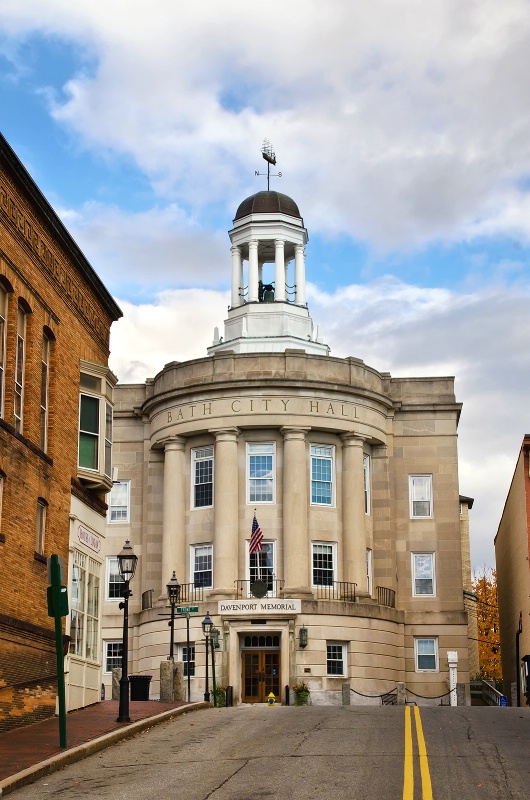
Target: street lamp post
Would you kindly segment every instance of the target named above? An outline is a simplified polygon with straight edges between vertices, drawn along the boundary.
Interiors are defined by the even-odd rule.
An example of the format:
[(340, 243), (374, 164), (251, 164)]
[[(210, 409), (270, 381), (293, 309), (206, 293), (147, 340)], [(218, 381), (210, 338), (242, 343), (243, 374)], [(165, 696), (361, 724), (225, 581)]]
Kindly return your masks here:
[(124, 610), (122, 656), (122, 673), (120, 681), (120, 690), (118, 722), (130, 722), (129, 709), (129, 688), (128, 665), (128, 601), (130, 596), (132, 596), (129, 586), (130, 581), (134, 576), (138, 558), (135, 554), (129, 540), (126, 540), (123, 549), (117, 556), (119, 573), (123, 581), (122, 596), (125, 599), (119, 604), (119, 608)]
[(169, 660), (173, 662), (174, 660), (174, 633), (175, 611), (175, 607), (178, 603), (180, 599), (180, 594), (181, 588), (178, 582), (175, 571), (173, 571), (172, 577), (167, 586), (167, 595), (171, 608), (171, 615), (169, 623), (170, 629), (170, 645)]
[(208, 676), (209, 648), (209, 636), (213, 626), (213, 623), (209, 615), (209, 611), (203, 620), (202, 625), (203, 632), (205, 636), (206, 652), (206, 678), (204, 698), (204, 702), (210, 702), (210, 694), (208, 686), (209, 679)]

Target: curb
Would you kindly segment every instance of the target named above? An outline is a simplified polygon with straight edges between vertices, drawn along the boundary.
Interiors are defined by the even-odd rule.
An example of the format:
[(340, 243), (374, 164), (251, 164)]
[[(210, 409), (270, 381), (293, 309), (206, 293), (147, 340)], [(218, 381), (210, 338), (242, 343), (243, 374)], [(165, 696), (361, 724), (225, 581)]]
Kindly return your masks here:
[(130, 737), (160, 723), (185, 714), (191, 711), (196, 711), (212, 707), (210, 703), (200, 702), (165, 711), (155, 716), (145, 718), (129, 724), (125, 727), (115, 730), (40, 762), (0, 781), (0, 797), (31, 783), (39, 778), (50, 774), (68, 765), (76, 762), (113, 744)]

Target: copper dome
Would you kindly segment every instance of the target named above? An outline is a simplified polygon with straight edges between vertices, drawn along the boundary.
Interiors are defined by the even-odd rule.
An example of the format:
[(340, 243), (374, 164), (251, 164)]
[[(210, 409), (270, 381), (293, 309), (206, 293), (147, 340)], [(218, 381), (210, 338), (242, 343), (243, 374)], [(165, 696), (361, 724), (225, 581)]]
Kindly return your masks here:
[(239, 219), (251, 214), (262, 213), (279, 213), (294, 217), (301, 219), (300, 213), (296, 204), (291, 198), (284, 194), (274, 191), (260, 191), (244, 200), (239, 206), (235, 215), (234, 222)]

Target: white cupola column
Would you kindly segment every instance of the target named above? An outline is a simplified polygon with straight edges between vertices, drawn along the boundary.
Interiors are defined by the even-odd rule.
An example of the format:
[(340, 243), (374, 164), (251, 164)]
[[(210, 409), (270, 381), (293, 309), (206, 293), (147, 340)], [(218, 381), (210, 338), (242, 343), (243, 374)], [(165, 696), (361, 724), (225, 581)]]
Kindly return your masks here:
[(306, 305), (306, 300), (305, 268), (305, 262), (304, 245), (295, 245), (295, 283), (296, 287), (295, 302), (299, 305)]
[(248, 286), (248, 302), (257, 302), (259, 299), (258, 284), (259, 280), (258, 253), (258, 240), (252, 240), (248, 242), (249, 252)]
[(240, 279), (242, 270), (241, 249), (237, 246), (231, 246), (232, 260), (232, 275), (231, 298), (231, 307), (236, 307), (241, 305), (240, 287), (242, 286)]
[(275, 301), (286, 301), (285, 286), (285, 271), (284, 240), (276, 239), (275, 242)]

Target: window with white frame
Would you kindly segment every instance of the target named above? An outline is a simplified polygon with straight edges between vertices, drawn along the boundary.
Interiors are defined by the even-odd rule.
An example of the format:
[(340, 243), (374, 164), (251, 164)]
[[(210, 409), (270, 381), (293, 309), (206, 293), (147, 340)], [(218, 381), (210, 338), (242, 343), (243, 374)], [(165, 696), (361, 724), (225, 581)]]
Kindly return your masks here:
[(3, 502), (3, 498), (4, 482), (6, 477), (4, 472), (0, 470), (0, 534), (2, 530), (2, 518)]
[(213, 479), (214, 457), (214, 449), (212, 445), (205, 447), (192, 449), (192, 508), (196, 508), (209, 507), (213, 506)]
[(118, 559), (114, 556), (106, 557), (106, 600), (115, 600), (122, 599), (123, 581), (118, 568)]
[(370, 596), (372, 593), (372, 589), (373, 581), (372, 577), (373, 573), (372, 560), (372, 549), (366, 549), (366, 559), (367, 581), (367, 591)]
[(268, 593), (273, 591), (274, 587), (275, 561), (275, 550), (273, 541), (262, 541), (262, 550), (249, 555), (249, 580), (251, 584), (259, 580), (266, 584)]
[(114, 482), (108, 499), (109, 511), (109, 522), (125, 524), (129, 523), (130, 519), (130, 480)]
[(418, 673), (427, 671), (434, 672), (438, 671), (438, 640), (436, 637), (426, 638), (414, 638), (415, 658), (415, 669)]
[(247, 442), (247, 449), (248, 503), (275, 503), (275, 443)]
[(99, 596), (100, 586), (100, 564), (90, 557), (75, 549), (73, 554), (70, 623), (70, 653), (85, 659), (94, 661), (98, 659), (99, 626), (100, 610)]
[(332, 586), (334, 581), (336, 554), (335, 543), (326, 543), (312, 542), (312, 586)]
[(27, 314), (20, 304), (18, 305), (15, 371), (14, 411), (15, 429), (18, 433), (22, 433), (23, 427), (24, 380), (26, 347), (26, 322)]
[(50, 355), (51, 346), (49, 337), (45, 331), (43, 334), (42, 347), (41, 372), (41, 386), (40, 409), (40, 446), (43, 451), (47, 450), (48, 414), (49, 369)]
[(371, 513), (370, 483), (370, 456), (365, 454), (363, 457), (363, 467), (364, 489), (365, 511), (366, 515)]
[(435, 580), (435, 553), (412, 553), (413, 595), (414, 596), (434, 596), (436, 591)]
[(107, 368), (83, 361), (80, 377), (79, 439), (78, 446), (78, 463), (80, 477), (93, 484), (102, 485), (110, 489), (112, 485), (111, 477), (112, 467), (112, 426), (113, 422), (112, 403), (112, 394), (115, 378)]
[(44, 555), (47, 509), (48, 505), (45, 499), (39, 498), (37, 502), (36, 525), (35, 552), (40, 555)]
[(338, 642), (326, 642), (327, 656), (327, 675), (331, 677), (338, 677), (346, 675), (346, 647), (344, 643)]
[(334, 447), (330, 446), (316, 445), (311, 445), (311, 504), (318, 505), (333, 505), (333, 479)]
[(189, 673), (190, 678), (195, 677), (195, 643), (190, 642), (189, 649), (187, 645), (178, 645), (178, 659), (183, 662), (183, 675), (186, 679)]
[(7, 318), (8, 298), (8, 293), (4, 287), (0, 282), (0, 417), (3, 417), (3, 413), (5, 373), (6, 343), (6, 330), (7, 326), (6, 322)]
[(104, 666), (103, 671), (107, 674), (112, 673), (112, 669), (121, 668), (122, 664), (123, 641), (119, 640), (113, 641), (104, 641)]
[(213, 588), (213, 545), (209, 544), (203, 544), (201, 545), (193, 545), (191, 548), (191, 573), (193, 577), (193, 586), (209, 589)]
[(433, 516), (432, 489), (432, 474), (425, 474), (423, 475), (409, 475), (409, 488), (410, 514), (411, 518), (427, 518)]

